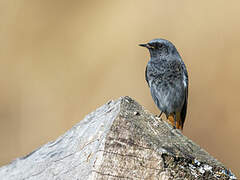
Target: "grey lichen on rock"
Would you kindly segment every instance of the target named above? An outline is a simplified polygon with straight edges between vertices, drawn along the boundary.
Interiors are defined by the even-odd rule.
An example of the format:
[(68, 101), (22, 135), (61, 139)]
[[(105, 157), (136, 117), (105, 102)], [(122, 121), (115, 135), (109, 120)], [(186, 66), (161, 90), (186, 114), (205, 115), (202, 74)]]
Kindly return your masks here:
[(0, 179), (30, 179), (64, 179), (68, 180), (75, 179), (84, 180), (91, 179), (193, 179), (236, 179), (236, 177), (222, 164), (200, 147), (186, 137), (178, 130), (174, 129), (167, 122), (163, 121), (147, 111), (135, 101), (129, 97), (122, 97), (115, 101), (109, 101), (109, 102), (88, 115), (79, 123), (56, 140), (45, 145), (26, 156), (18, 159), (7, 165), (0, 168)]

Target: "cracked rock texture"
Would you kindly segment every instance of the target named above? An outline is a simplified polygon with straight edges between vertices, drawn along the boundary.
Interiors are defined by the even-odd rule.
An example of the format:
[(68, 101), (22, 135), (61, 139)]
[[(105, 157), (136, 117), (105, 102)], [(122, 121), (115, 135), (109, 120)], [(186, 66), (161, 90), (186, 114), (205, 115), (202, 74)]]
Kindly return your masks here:
[(161, 179), (165, 180), (172, 179), (236, 179), (236, 177), (218, 161), (204, 150), (186, 137), (178, 130), (174, 129), (166, 122), (156, 117), (147, 111), (130, 97), (122, 97), (115, 101), (111, 101), (96, 110), (88, 115), (79, 123), (56, 140), (48, 143), (24, 157), (17, 159), (11, 163), (0, 168), (0, 179), (9, 180), (46, 180), (50, 179), (63, 180), (124, 179)]

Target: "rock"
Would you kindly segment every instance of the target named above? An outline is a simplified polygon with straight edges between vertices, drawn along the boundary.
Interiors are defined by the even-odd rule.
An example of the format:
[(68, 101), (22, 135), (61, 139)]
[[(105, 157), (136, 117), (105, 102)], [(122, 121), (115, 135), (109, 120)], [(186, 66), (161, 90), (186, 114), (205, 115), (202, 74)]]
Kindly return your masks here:
[(54, 141), (48, 143), (24, 157), (17, 159), (11, 163), (0, 168), (0, 179), (13, 180), (35, 180), (53, 180), (72, 180), (123, 179), (160, 179), (164, 180), (171, 179), (236, 179), (236, 177), (221, 163), (196, 144), (183, 135), (179, 130), (173, 129), (171, 125), (155, 116), (147, 111), (135, 101), (129, 97), (122, 97), (115, 101), (110, 101), (87, 116), (71, 129)]

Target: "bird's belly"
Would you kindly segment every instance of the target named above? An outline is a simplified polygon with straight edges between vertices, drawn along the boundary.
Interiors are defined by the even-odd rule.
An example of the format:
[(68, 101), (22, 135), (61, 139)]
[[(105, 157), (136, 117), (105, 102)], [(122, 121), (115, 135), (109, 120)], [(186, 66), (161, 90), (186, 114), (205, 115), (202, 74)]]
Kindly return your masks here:
[(174, 83), (160, 83), (162, 82), (157, 83), (153, 83), (150, 85), (151, 93), (152, 96), (155, 103), (161, 111), (162, 111), (168, 114), (174, 112), (180, 112), (182, 108), (184, 102), (185, 96), (185, 91), (183, 83), (178, 81)]

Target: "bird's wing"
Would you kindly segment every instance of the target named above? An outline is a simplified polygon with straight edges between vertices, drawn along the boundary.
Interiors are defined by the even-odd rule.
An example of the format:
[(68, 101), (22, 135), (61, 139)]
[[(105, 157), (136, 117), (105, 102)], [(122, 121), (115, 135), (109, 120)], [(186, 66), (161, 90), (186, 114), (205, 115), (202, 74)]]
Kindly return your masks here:
[(185, 65), (184, 66), (184, 70), (183, 68), (184, 72), (184, 78), (183, 78), (185, 85), (186, 83), (185, 90), (185, 97), (183, 106), (181, 112), (180, 117), (181, 115), (182, 125), (183, 127), (186, 116), (187, 110), (188, 94), (188, 73), (187, 73)]

